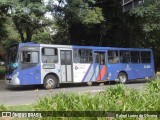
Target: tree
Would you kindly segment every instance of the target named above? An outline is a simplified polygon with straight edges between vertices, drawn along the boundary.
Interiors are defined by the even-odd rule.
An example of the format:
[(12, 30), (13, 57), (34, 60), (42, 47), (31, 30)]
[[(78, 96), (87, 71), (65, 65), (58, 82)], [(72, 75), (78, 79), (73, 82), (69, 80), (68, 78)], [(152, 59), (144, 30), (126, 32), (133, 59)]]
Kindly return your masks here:
[(7, 31), (5, 26), (7, 22), (7, 20), (6, 13), (7, 15), (9, 8), (10, 10), (10, 5), (8, 4), (6, 5), (4, 1), (1, 1), (0, 4), (0, 58), (4, 59), (5, 55), (5, 51), (3, 45), (2, 46), (2, 41), (6, 39), (8, 35), (8, 31)]
[(30, 42), (32, 39), (33, 34), (35, 34), (37, 30), (42, 29), (42, 28), (50, 25), (51, 23), (51, 21), (45, 17), (45, 15), (47, 11), (47, 9), (43, 2), (40, 0), (12, 0), (11, 2), (7, 0), (3, 0), (2, 2), (4, 6), (10, 6), (9, 9), (7, 9), (10, 14), (9, 14), (12, 19), (13, 22), (20, 36), (22, 42)]
[[(68, 44), (70, 44), (76, 41), (74, 37), (73, 36), (77, 30), (78, 29), (79, 31), (79, 28), (75, 27), (77, 25), (86, 27), (87, 26), (91, 26), (93, 25), (103, 23), (101, 22), (105, 21), (102, 13), (102, 9), (94, 6), (95, 2), (95, 0), (87, 0), (89, 1), (81, 0), (56, 0), (56, 2), (52, 0), (50, 0), (48, 6), (52, 12), (53, 17), (54, 15), (55, 29), (56, 29), (55, 34), (53, 37), (56, 42), (57, 40), (57, 43)], [(81, 38), (76, 38), (79, 39)]]
[(155, 59), (156, 69), (160, 64), (159, 60), (160, 58), (160, 1), (158, 0), (148, 0), (146, 3), (141, 6), (136, 8), (131, 11), (131, 15), (135, 15), (137, 18), (141, 18), (141, 25), (145, 35), (144, 38), (145, 39), (141, 41), (141, 45), (145, 46), (146, 47), (152, 47), (154, 51)]

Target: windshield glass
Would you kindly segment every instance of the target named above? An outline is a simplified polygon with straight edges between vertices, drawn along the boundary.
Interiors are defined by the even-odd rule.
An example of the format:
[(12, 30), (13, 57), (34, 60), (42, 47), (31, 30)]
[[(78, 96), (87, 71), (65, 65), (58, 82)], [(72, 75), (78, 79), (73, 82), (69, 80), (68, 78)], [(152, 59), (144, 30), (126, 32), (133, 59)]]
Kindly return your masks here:
[(8, 60), (9, 64), (9, 68), (12, 69), (14, 69), (18, 67), (18, 45), (15, 45), (11, 46), (9, 52), (9, 57), (8, 55), (9, 58), (9, 62)]

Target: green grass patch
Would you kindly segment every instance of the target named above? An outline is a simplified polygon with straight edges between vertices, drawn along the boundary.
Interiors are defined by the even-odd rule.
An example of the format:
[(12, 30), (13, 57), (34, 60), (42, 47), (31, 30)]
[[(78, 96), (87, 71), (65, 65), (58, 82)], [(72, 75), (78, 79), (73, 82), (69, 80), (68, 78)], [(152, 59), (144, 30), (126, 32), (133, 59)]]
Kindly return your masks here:
[(158, 81), (154, 81), (148, 84), (146, 89), (143, 93), (138, 90), (128, 88), (121, 84), (115, 86), (117, 87), (109, 87), (106, 91), (98, 93), (94, 94), (96, 95), (91, 95), (91, 93), (81, 94), (63, 94), (65, 93), (58, 94), (54, 96), (46, 97), (43, 99), (39, 99), (39, 100), (35, 106), (35, 110), (50, 111), (156, 111), (160, 110), (160, 98), (158, 92), (159, 94), (159, 86), (156, 84), (159, 84), (159, 79)]
[(33, 105), (20, 105), (12, 106), (0, 105), (0, 111), (34, 111), (34, 109)]
[(8, 106), (7, 109), (11, 111), (34, 111), (33, 105), (20, 105), (16, 106)]
[(0, 74), (5, 74), (6, 69), (5, 66), (0, 66)]
[[(35, 110), (40, 111), (134, 111), (159, 111), (160, 109), (160, 96), (159, 92), (160, 88), (160, 80), (157, 80), (147, 83), (146, 89), (144, 91), (140, 91), (135, 89), (128, 88), (124, 85), (120, 84), (115, 86), (116, 87), (109, 87), (103, 92), (95, 93), (93, 96), (92, 93), (78, 94), (63, 94), (65, 93), (58, 94), (54, 96), (45, 97), (45, 98), (39, 100), (34, 106)], [(97, 118), (98, 119), (102, 119), (104, 118), (99, 118), (95, 116), (94, 117), (93, 119)], [(147, 119), (159, 119), (157, 118), (144, 118)], [(117, 120), (122, 119), (120, 118), (116, 118)], [(129, 118), (132, 119), (136, 119), (134, 118)]]

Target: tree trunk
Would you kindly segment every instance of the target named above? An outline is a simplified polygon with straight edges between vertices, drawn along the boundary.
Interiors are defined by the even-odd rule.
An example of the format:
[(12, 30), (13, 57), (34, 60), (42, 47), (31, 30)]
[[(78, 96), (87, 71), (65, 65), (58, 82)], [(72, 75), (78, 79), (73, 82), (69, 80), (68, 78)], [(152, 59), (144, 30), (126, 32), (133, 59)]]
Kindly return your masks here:
[(15, 23), (16, 29), (17, 29), (19, 34), (20, 34), (21, 40), (23, 43), (25, 41), (22, 29), (19, 27), (19, 25), (16, 20), (13, 19), (14, 25)]
[(26, 42), (31, 42), (32, 38), (32, 31), (28, 26), (26, 29)]

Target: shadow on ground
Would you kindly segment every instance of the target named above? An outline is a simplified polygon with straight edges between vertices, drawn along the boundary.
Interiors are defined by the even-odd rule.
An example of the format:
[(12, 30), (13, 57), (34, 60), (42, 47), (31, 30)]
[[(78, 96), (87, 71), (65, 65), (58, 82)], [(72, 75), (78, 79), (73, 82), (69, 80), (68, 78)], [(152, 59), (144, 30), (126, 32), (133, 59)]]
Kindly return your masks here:
[[(111, 82), (99, 83), (95, 82), (94, 84), (93, 82), (91, 86), (86, 83), (66, 83), (60, 84), (60, 87), (55, 89), (59, 89), (66, 88), (81, 87), (86, 87), (90, 86), (90, 87), (94, 86), (105, 85), (114, 85), (115, 83), (116, 82)], [(44, 89), (45, 90), (43, 86), (44, 85), (25, 85), (23, 86), (7, 86), (6, 89), (13, 91), (26, 91), (39, 89), (37, 90), (43, 90)]]
[[(95, 82), (91, 84), (93, 85), (89, 85), (86, 83), (66, 83), (60, 84), (60, 87), (59, 88), (55, 88), (58, 89), (69, 88), (73, 88), (77, 87), (78, 90), (78, 87), (86, 87), (99, 86), (103, 86), (116, 85), (117, 83), (113, 81), (108, 81), (106, 82)], [(22, 86), (12, 86), (6, 87), (7, 90), (14, 91), (23, 91), (38, 90), (45, 90), (43, 86), (44, 85), (26, 85)], [(142, 83), (146, 83), (148, 81), (142, 80), (140, 81), (133, 81), (126, 84)]]

